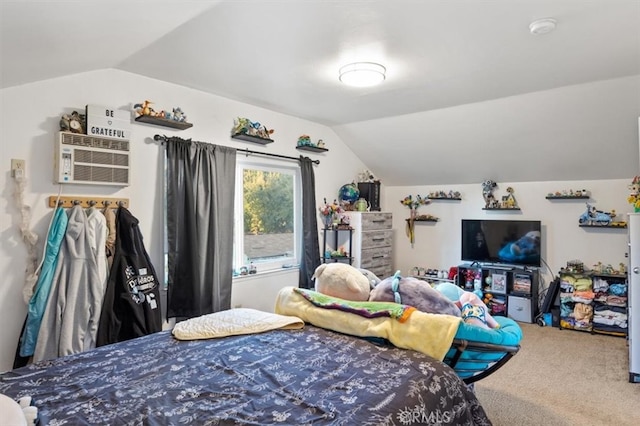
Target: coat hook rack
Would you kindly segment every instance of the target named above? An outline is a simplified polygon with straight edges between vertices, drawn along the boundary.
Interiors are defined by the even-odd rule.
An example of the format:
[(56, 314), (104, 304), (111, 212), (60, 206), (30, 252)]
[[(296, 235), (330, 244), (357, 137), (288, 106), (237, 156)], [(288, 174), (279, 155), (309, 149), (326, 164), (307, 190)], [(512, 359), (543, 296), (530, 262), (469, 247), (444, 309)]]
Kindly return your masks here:
[(48, 197), (48, 207), (53, 208), (58, 206), (65, 208), (69, 208), (75, 205), (79, 205), (85, 208), (97, 206), (102, 206), (108, 208), (113, 208), (115, 209), (121, 206), (128, 208), (129, 206), (129, 198), (119, 198), (99, 197), (61, 196), (57, 205), (58, 197), (57, 195), (52, 195)]

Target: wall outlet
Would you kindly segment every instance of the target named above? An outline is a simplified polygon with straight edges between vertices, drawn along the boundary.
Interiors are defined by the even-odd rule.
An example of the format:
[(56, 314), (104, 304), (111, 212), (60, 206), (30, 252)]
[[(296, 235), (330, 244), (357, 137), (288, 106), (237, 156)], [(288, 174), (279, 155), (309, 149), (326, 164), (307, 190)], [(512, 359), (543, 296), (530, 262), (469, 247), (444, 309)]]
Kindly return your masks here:
[(12, 177), (23, 177), (25, 173), (25, 160), (19, 159), (11, 159), (11, 171)]

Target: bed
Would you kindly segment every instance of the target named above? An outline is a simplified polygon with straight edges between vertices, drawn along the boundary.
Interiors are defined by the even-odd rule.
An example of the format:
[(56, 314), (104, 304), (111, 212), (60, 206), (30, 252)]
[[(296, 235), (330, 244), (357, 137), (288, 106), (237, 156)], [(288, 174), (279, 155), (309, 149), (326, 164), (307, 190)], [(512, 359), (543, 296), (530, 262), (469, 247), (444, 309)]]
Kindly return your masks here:
[(379, 340), (352, 336), (306, 323), (302, 329), (288, 330), (280, 329), (213, 339), (177, 340), (168, 330), (82, 353), (30, 365), (0, 375), (0, 393), (15, 399), (31, 395), (42, 425), (144, 424), (149, 425), (225, 425), (238, 424), (261, 425), (301, 425), (312, 424), (345, 425), (450, 424), (487, 425), (491, 423), (473, 392), (453, 369), (425, 353), (396, 347)]

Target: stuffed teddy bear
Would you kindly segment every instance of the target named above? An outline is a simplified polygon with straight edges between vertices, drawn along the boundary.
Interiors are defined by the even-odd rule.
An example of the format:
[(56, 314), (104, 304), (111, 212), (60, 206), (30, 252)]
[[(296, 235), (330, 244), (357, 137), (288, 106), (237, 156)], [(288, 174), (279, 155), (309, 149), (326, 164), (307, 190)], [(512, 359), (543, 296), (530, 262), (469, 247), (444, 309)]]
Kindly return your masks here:
[(419, 310), (427, 313), (452, 315), (458, 317), (462, 316), (460, 310), (454, 303), (441, 293), (434, 289), (425, 281), (412, 277), (401, 277), (398, 270), (394, 276), (386, 278), (379, 283), (371, 292), (369, 298), (370, 301), (375, 301), (394, 302), (412, 306)]
[(335, 263), (325, 263), (317, 267), (312, 277), (315, 281), (315, 290), (320, 293), (330, 296), (352, 301), (366, 301), (369, 299), (370, 287), (370, 281), (360, 270), (348, 264), (337, 262)]

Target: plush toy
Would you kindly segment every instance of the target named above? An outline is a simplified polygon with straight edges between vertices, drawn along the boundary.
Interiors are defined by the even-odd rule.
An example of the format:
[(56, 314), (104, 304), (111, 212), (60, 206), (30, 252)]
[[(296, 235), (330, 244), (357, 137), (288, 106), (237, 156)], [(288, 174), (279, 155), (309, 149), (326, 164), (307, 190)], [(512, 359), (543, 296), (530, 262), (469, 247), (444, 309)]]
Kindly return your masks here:
[(384, 279), (371, 291), (369, 301), (377, 301), (394, 302), (412, 306), (419, 310), (427, 313), (442, 314), (446, 314), (461, 317), (460, 309), (450, 300), (445, 296), (431, 287), (429, 284), (422, 280), (412, 277), (401, 277), (398, 270), (395, 275)]
[(492, 329), (499, 328), (499, 323), (489, 314), (489, 309), (480, 298), (473, 292), (463, 291), (459, 299), (456, 304), (461, 310), (461, 315), (465, 323), (476, 325), (485, 328)]
[(366, 301), (369, 299), (370, 287), (370, 281), (360, 270), (348, 264), (337, 262), (322, 264), (317, 267), (312, 277), (315, 281), (315, 290), (326, 295), (352, 301)]
[(359, 268), (359, 271), (368, 279), (370, 284), (370, 288), (372, 289), (378, 285), (381, 281), (375, 274), (370, 271), (366, 269)]

